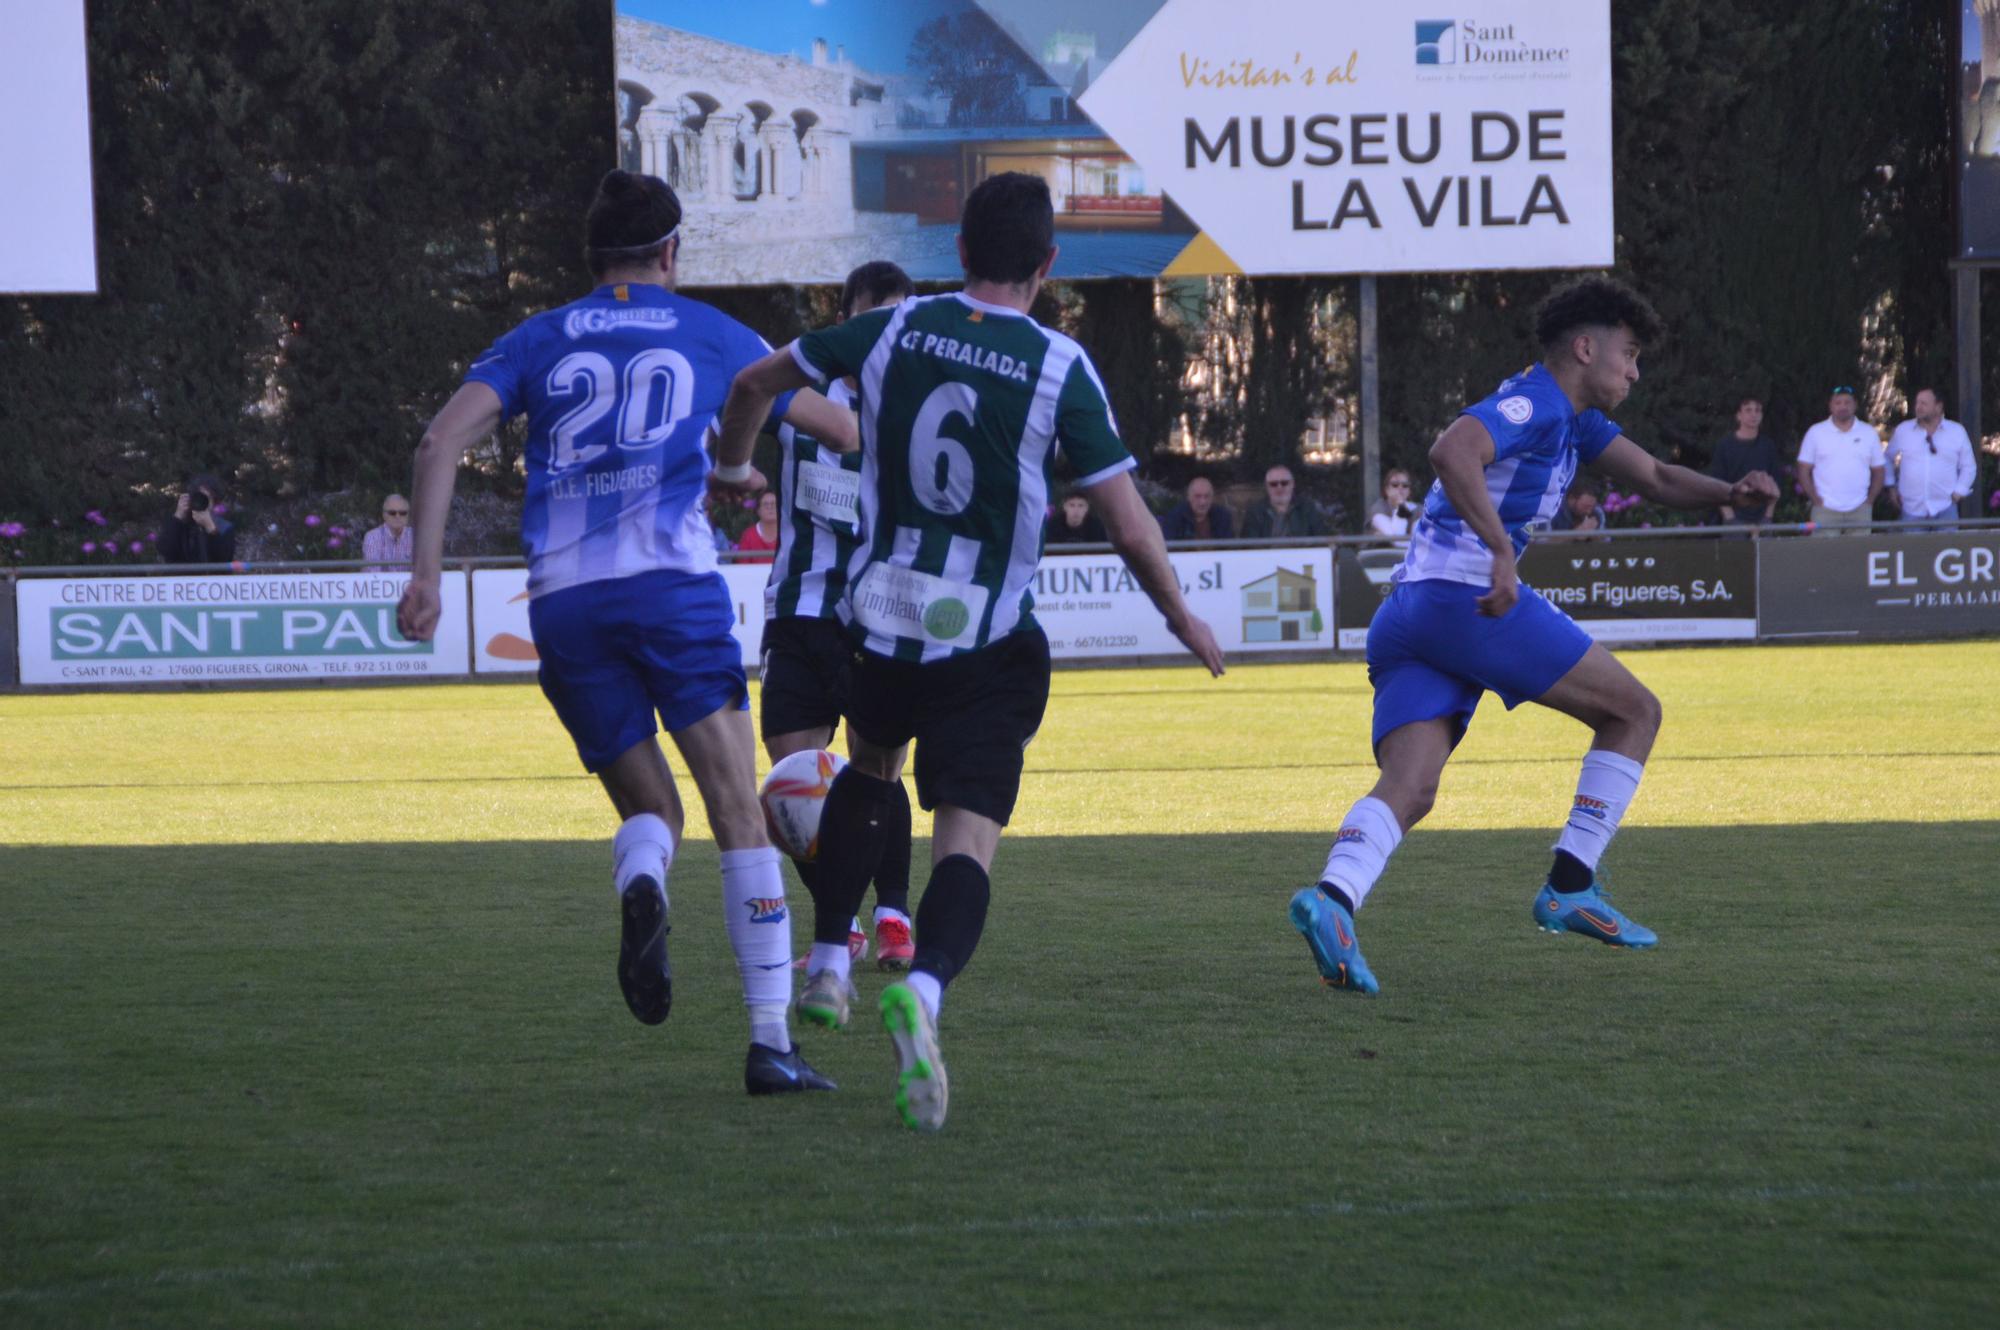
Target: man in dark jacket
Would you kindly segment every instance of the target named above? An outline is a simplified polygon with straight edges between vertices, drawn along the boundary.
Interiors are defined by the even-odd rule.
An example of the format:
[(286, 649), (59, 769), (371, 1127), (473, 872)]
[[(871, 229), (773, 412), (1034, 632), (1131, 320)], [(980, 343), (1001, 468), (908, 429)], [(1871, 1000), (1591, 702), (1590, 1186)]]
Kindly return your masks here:
[(172, 564), (232, 563), (235, 558), (235, 528), (227, 520), (217, 515), (216, 501), (221, 487), (212, 477), (200, 476), (190, 480), (179, 500), (174, 514), (165, 522), (158, 545), (163, 561)]
[(1169, 540), (1224, 540), (1234, 537), (1234, 519), (1229, 507), (1216, 505), (1214, 485), (1206, 477), (1197, 475), (1188, 484), (1184, 500), (1159, 518), (1163, 536)]
[(1323, 536), (1329, 532), (1327, 521), (1310, 501), (1302, 501), (1297, 494), (1294, 475), (1289, 468), (1281, 464), (1270, 468), (1265, 478), (1266, 498), (1252, 507), (1245, 517), (1242, 534), (1246, 538), (1265, 538)]

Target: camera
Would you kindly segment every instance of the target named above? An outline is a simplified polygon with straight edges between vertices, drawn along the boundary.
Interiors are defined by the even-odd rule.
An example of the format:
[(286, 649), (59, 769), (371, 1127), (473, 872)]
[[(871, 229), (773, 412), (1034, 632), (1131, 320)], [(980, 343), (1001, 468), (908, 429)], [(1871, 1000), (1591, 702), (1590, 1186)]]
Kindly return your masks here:
[(190, 511), (197, 512), (206, 511), (211, 505), (210, 495), (204, 490), (197, 488), (188, 493)]

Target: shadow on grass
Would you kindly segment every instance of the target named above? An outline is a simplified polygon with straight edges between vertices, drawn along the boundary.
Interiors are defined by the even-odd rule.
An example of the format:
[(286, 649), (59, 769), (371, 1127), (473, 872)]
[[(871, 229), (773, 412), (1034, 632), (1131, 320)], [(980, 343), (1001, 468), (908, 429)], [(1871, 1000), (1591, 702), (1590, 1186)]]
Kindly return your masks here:
[(1610, 861), (1619, 903), (1663, 934), (1659, 950), (1638, 955), (1534, 932), (1527, 906), (1546, 862), (1547, 831), (1415, 834), (1359, 920), (1384, 995), (1374, 1001), (1320, 989), (1283, 905), (1322, 863), (1323, 835), (1020, 838), (1002, 844), (987, 940), (945, 1007), (953, 1119), (940, 1137), (913, 1139), (893, 1124), (887, 1047), (866, 1016), (883, 979), (864, 968), (855, 1029), (801, 1040), (843, 1091), (802, 1101), (747, 1102), (737, 1080), (747, 1030), (719, 913), (714, 847), (690, 843), (674, 869), (675, 1014), (657, 1030), (630, 1021), (612, 979), (615, 927), (604, 845), (543, 842), (0, 849), (0, 1322), (577, 1323), (659, 1306), (683, 1324), (770, 1324), (813, 1304), (829, 1325), (876, 1321), (886, 1259), (915, 1318), (974, 1324), (1301, 1323), (1339, 1296), (1357, 1319), (1443, 1323), (1729, 1323), (1971, 1320), (1997, 1288), (1982, 1242), (2000, 1211), (2000, 1153), (1987, 1106), (2000, 1069), (1989, 886), (2000, 823), (1628, 830)]

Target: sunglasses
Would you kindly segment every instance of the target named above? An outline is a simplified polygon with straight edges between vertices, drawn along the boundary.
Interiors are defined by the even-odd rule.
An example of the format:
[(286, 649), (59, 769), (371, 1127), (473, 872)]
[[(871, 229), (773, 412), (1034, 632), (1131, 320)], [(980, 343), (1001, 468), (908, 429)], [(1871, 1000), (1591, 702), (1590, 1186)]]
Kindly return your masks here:
[(1855, 396), (1855, 390), (1850, 386), (1836, 386), (1832, 391), (1830, 396), (1837, 396), (1842, 395)]

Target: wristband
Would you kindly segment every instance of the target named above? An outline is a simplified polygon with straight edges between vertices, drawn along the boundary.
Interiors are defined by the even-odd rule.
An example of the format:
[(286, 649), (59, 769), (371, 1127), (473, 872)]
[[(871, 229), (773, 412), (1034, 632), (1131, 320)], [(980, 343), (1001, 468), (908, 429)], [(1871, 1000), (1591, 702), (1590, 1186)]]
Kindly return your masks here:
[(739, 484), (751, 477), (752, 469), (751, 463), (747, 460), (741, 463), (731, 466), (715, 465), (712, 469), (711, 475), (716, 480), (726, 484)]

